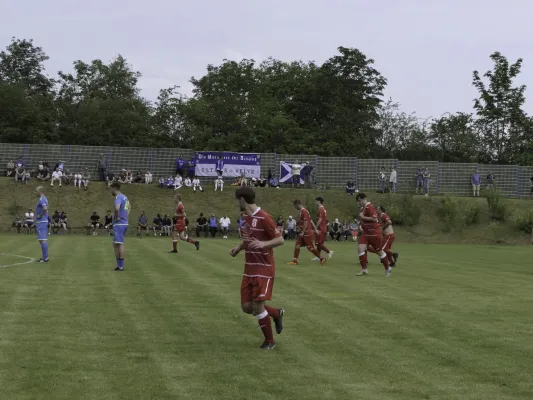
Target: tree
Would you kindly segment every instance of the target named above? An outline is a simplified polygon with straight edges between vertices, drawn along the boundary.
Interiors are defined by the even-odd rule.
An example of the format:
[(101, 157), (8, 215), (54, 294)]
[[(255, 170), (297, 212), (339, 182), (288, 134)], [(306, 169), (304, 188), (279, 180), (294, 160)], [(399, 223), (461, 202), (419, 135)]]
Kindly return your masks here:
[(440, 117), (432, 122), (428, 137), (429, 143), (434, 146), (440, 161), (447, 162), (472, 162), (485, 161), (480, 156), (480, 142), (478, 134), (472, 115), (463, 113), (458, 113)]
[[(494, 52), (490, 57), (494, 63), (493, 71), (487, 71), (482, 78), (478, 71), (473, 71), (473, 84), (479, 92), (479, 98), (474, 100), (474, 108), (477, 114), (477, 125), (480, 130), (485, 151), (492, 161), (500, 163), (510, 163), (514, 162), (518, 153), (517, 149), (525, 145), (525, 141), (529, 139), (524, 131), (528, 119), (522, 109), (525, 99), (524, 94), (526, 85), (514, 86), (513, 81), (519, 75), (523, 59), (519, 59), (512, 65), (500, 52)], [(484, 82), (483, 77), (488, 81), (488, 85)]]

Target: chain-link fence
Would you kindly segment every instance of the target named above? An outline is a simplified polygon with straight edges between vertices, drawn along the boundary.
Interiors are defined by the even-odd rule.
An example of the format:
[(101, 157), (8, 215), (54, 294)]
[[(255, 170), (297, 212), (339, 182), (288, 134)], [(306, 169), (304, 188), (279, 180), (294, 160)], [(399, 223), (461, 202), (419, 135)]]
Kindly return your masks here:
[[(261, 157), (261, 168), (263, 176), (274, 175), (279, 176), (281, 161), (307, 163), (313, 168), (309, 184), (316, 187), (344, 188), (349, 180), (353, 180), (358, 190), (373, 191), (380, 190), (382, 186), (391, 188), (390, 179), (392, 169), (396, 169), (397, 179), (393, 189), (401, 193), (416, 192), (416, 170), (427, 168), (431, 176), (429, 183), (430, 194), (472, 195), (471, 177), (474, 172), (480, 173), (482, 188), (488, 184), (487, 175), (491, 172), (495, 177), (494, 183), (504, 195), (510, 197), (530, 197), (532, 187), (533, 167), (498, 165), (442, 163), (433, 161), (399, 161), (395, 159), (359, 159), (355, 157), (319, 157), (315, 155), (299, 155), (264, 153)], [(29, 168), (36, 168), (40, 161), (47, 161), (51, 166), (60, 161), (65, 161), (67, 168), (74, 173), (87, 168), (95, 178), (98, 174), (98, 162), (102, 154), (106, 158), (109, 170), (117, 173), (124, 168), (134, 170), (151, 171), (155, 178), (174, 176), (176, 169), (176, 159), (180, 156), (187, 160), (195, 157), (195, 151), (190, 149), (160, 148), (94, 147), (67, 145), (10, 144), (0, 143), (0, 162), (6, 165), (9, 160), (21, 159)]]

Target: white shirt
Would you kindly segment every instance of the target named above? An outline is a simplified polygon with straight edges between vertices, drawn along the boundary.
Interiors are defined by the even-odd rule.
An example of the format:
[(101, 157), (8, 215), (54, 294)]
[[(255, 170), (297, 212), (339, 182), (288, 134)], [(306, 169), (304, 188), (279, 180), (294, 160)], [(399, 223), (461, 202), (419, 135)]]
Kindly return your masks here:
[(62, 172), (60, 171), (54, 171), (52, 174), (52, 178), (55, 179), (60, 179), (62, 176)]
[(230, 224), (230, 219), (226, 217), (227, 218), (222, 217), (219, 222), (222, 228), (228, 228)]
[(30, 213), (26, 213), (25, 215), (26, 221), (34, 221), (34, 213), (32, 212)]
[(80, 179), (81, 181), (82, 175), (78, 173), (79, 174), (75, 174), (74, 177), (74, 179)]
[(390, 177), (389, 182), (394, 183), (396, 183), (397, 179), (397, 171), (395, 170), (393, 170), (390, 175)]
[(222, 183), (222, 185), (224, 181), (223, 180), (221, 177), (218, 177), (215, 182), (215, 183), (220, 184)]
[(192, 184), (190, 179), (188, 178), (186, 178), (184, 182), (184, 185), (188, 187), (190, 187)]
[(193, 186), (200, 186), (200, 180), (198, 178), (194, 178), (192, 182)]
[(181, 176), (177, 176), (174, 180), (174, 185), (178, 186), (181, 185), (183, 180)]
[(291, 165), (292, 171), (292, 175), (300, 175), (301, 169), (302, 169), (302, 165), (298, 164), (293, 164)]

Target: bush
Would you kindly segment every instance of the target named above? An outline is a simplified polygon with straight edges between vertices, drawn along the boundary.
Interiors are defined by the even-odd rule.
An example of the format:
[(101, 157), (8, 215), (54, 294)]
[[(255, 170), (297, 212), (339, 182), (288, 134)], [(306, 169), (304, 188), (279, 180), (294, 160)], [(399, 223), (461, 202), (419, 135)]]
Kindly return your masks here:
[(531, 211), (521, 212), (515, 215), (514, 220), (514, 224), (516, 229), (520, 232), (529, 233), (527, 234), (532, 233), (533, 229), (533, 211), (529, 210)]
[(479, 205), (475, 204), (471, 206), (462, 206), (461, 203), (448, 196), (446, 196), (439, 201), (436, 211), (438, 216), (444, 224), (443, 231), (446, 232), (450, 232), (455, 229), (455, 230), (462, 231), (465, 226), (469, 226), (478, 223), (480, 218), (481, 210)]
[(478, 223), (480, 218), (481, 210), (480, 206), (476, 203), (475, 205), (469, 206), (466, 207), (463, 213), (463, 219), (464, 225), (468, 226), (473, 225)]
[(488, 209), (491, 217), (494, 220), (501, 221), (505, 220), (507, 215), (508, 209), (507, 203), (505, 199), (497, 189), (490, 189), (486, 191), (486, 197), (488, 205)]
[(389, 197), (388, 201), (388, 213), (392, 220), (394, 224), (399, 225), (408, 226), (410, 227), (415, 226), (419, 223), (422, 212), (422, 208), (413, 201), (413, 196), (407, 194), (401, 196), (397, 202), (393, 203), (392, 198)]

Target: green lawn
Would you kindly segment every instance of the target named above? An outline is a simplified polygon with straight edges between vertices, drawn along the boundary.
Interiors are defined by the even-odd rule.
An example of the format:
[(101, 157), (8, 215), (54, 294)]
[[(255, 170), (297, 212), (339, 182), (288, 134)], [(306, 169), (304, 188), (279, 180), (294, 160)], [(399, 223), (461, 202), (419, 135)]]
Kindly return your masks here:
[(15, 264), (27, 261), (12, 255), (40, 258), (39, 246), (32, 235), (0, 236), (0, 396), (1, 400), (156, 399), (242, 400), (285, 399), (323, 400), (386, 399), (533, 399), (533, 329), (531, 248), (447, 245), (399, 245), (400, 263), (388, 280), (375, 256), (371, 255), (370, 277), (357, 278), (357, 253), (353, 243), (332, 245), (337, 256), (324, 267), (308, 261), (312, 255), (302, 252), (302, 264), (296, 268), (283, 265), (292, 258), (292, 242), (277, 250), (278, 267), (273, 305), (286, 308), (285, 329), (272, 353), (258, 350), (262, 337), (255, 320), (239, 311), (239, 290), (243, 260), (226, 255), (234, 240), (206, 240), (198, 254), (193, 246), (182, 244), (180, 255), (166, 254), (171, 244), (167, 238), (128, 238), (126, 245), (126, 273), (113, 273), (114, 259), (109, 237), (65, 236), (50, 237), (50, 264)]

